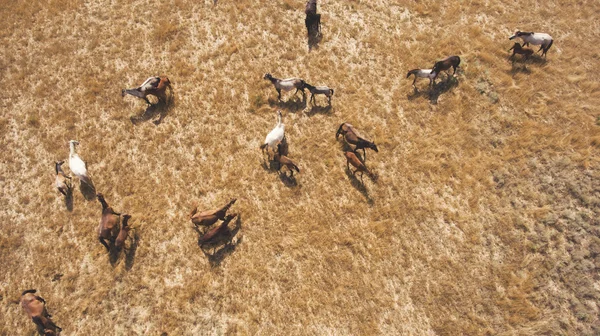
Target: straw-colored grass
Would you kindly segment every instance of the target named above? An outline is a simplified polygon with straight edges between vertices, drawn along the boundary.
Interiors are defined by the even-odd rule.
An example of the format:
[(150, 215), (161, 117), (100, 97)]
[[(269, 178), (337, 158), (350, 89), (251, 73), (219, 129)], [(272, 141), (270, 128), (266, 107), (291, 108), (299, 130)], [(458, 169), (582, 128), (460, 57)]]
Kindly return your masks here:
[[(599, 116), (600, 88), (595, 70), (599, 57), (598, 2), (530, 1), (393, 2), (381, 0), (319, 1), (324, 36), (318, 48), (308, 52), (302, 1), (211, 1), (16, 1), (0, 5), (4, 24), (0, 28), (0, 136), (2, 140), (0, 188), (0, 335), (33, 335), (36, 328), (14, 301), (24, 289), (36, 288), (66, 335), (161, 335), (239, 334), (282, 335), (600, 335), (600, 229)], [(101, 210), (99, 202), (85, 200), (76, 181), (72, 212), (53, 186), (53, 162), (68, 157), (68, 140), (80, 140), (80, 152), (98, 189), (116, 211), (130, 213), (140, 241), (135, 252), (112, 261), (95, 237)], [(220, 206), (233, 196), (239, 198), (232, 211), (241, 213), (241, 228), (221, 260), (212, 261), (201, 252), (188, 213), (196, 200), (204, 210)], [(134, 97), (121, 98), (120, 89), (138, 85), (150, 75), (168, 75), (173, 83), (176, 101), (160, 125), (147, 121), (133, 125), (129, 118), (143, 114), (145, 103)], [(291, 157), (301, 168), (296, 185), (290, 185), (275, 172), (264, 168), (259, 146), (276, 121), (276, 109), (283, 111)], [(376, 141), (380, 153), (367, 152), (367, 164), (380, 178), (360, 180), (346, 174), (342, 145), (333, 138), (338, 125), (346, 120)], [(299, 95), (283, 94), (284, 103), (278, 107), (274, 88), (261, 77), (267, 71), (278, 77), (300, 77), (312, 84), (335, 88), (332, 109), (304, 107)], [(509, 35), (518, 29), (548, 32), (556, 39), (545, 63), (538, 57), (526, 64), (508, 61)], [(429, 94), (426, 80), (418, 81), (419, 93), (414, 92), (405, 76), (409, 69), (431, 67), (436, 60), (454, 53), (463, 58), (458, 80)]]

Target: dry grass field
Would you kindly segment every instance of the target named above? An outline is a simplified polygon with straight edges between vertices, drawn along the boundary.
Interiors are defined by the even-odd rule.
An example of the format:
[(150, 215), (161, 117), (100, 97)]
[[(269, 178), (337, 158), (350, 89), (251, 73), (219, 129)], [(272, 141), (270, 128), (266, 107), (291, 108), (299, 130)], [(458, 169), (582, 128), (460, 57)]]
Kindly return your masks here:
[[(323, 40), (309, 53), (304, 22), (304, 0), (252, 1), (248, 0), (156, 1), (4, 1), (0, 7), (3, 23), (0, 30), (0, 137), (2, 141), (0, 187), (0, 335), (36, 335), (35, 326), (15, 301), (23, 290), (36, 287), (65, 335), (527, 335), (600, 335), (600, 88), (597, 71), (600, 60), (600, 1), (512, 1), (484, 0), (448, 1), (320, 0)], [(102, 207), (97, 201), (84, 198), (76, 178), (71, 210), (54, 187), (54, 161), (68, 158), (68, 140), (80, 140), (79, 153), (86, 162), (96, 188), (117, 211), (131, 214), (136, 233), (126, 253), (109, 255), (95, 237)], [(202, 210), (221, 206), (234, 196), (238, 199), (231, 211), (241, 214), (230, 243), (202, 250), (188, 214), (196, 201)], [(366, 162), (379, 178), (355, 177), (346, 171), (343, 142), (335, 140), (335, 130), (345, 120), (376, 141), (380, 153), (368, 151)], [(302, 169), (293, 181), (271, 170), (259, 148), (266, 134), (275, 126), (277, 109), (282, 110), (291, 156)], [(138, 86), (150, 75), (168, 75), (173, 84), (174, 101), (158, 125), (145, 113), (143, 100), (119, 94), (121, 89)], [(336, 89), (331, 110), (322, 96), (316, 108), (287, 92), (278, 104), (276, 90), (262, 77), (267, 71), (280, 78), (298, 76), (315, 85), (327, 85)], [(555, 37), (546, 62), (538, 56), (526, 63), (508, 61), (509, 36), (518, 29), (546, 32)], [(462, 56), (461, 70), (456, 80), (440, 80), (431, 92), (423, 79), (415, 92), (405, 74), (412, 68), (430, 68), (436, 60), (454, 54)]]

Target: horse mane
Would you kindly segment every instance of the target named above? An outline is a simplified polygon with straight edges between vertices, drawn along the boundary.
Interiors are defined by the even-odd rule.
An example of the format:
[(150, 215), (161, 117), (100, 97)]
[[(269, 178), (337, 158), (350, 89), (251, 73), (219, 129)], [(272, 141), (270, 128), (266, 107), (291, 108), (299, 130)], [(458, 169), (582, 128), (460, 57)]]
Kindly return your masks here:
[(24, 291), (23, 291), (21, 295), (23, 296), (24, 295), (28, 293), (35, 293), (38, 291), (35, 289), (29, 289)]

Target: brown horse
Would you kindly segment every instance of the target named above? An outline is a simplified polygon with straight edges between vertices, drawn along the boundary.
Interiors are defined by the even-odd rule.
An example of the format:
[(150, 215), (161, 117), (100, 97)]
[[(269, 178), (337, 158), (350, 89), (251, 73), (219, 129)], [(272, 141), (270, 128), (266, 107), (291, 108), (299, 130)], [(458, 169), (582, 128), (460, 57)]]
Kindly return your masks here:
[(163, 101), (167, 102), (166, 88), (167, 90), (167, 87), (172, 95), (172, 89), (170, 80), (165, 75), (160, 77), (151, 77), (147, 79), (143, 84), (138, 87), (133, 89), (122, 89), (122, 98), (127, 94), (133, 95), (133, 96), (144, 99), (148, 105), (152, 105), (147, 98), (148, 95), (153, 95), (157, 97), (159, 101), (164, 100)]
[(117, 249), (121, 249), (124, 245), (127, 239), (132, 228), (128, 224), (128, 222), (131, 217), (131, 215), (127, 214), (123, 214), (122, 224), (119, 232), (116, 238), (115, 242), (115, 246)]
[(509, 51), (513, 50), (513, 54), (508, 58), (512, 60), (514, 64), (515, 58), (514, 59), (515, 54), (518, 54), (523, 55), (525, 60), (527, 60), (534, 52), (533, 50), (528, 48), (524, 48), (518, 43), (514, 43), (513, 47), (512, 47), (507, 51)]
[(450, 56), (435, 63), (432, 69), (430, 78), (434, 78), (430, 84), (430, 85), (434, 85), (435, 80), (441, 71), (445, 71), (450, 69), (452, 67), (454, 71), (453, 76), (456, 74), (456, 71), (460, 64), (461, 60), (459, 56)]
[(212, 241), (216, 237), (222, 233), (227, 230), (227, 228), (228, 224), (239, 214), (231, 214), (233, 215), (228, 215), (223, 218), (223, 222), (219, 225), (211, 229), (202, 236), (199, 241), (201, 245), (203, 245)]
[(361, 174), (361, 179), (364, 172), (372, 178), (374, 178), (374, 174), (366, 167), (364, 163), (359, 160), (355, 153), (346, 151), (344, 154), (347, 160), (347, 168), (350, 172), (351, 171), (349, 166), (351, 165), (357, 169), (351, 174), (356, 174), (356, 172), (360, 172)]
[(201, 212), (202, 213), (197, 213), (197, 205), (193, 208), (190, 214), (190, 218), (193, 224), (197, 226), (201, 225), (205, 226), (209, 226), (217, 222), (219, 219), (224, 220), (226, 213), (229, 209), (236, 201), (237, 199), (234, 198), (228, 203), (224, 206), (220, 208), (215, 209)]
[(287, 168), (290, 172), (290, 177), (293, 176), (294, 170), (299, 173), (300, 171), (297, 165), (290, 159), (286, 156), (282, 154), (283, 150), (281, 146), (281, 144), (278, 145), (278, 150), (274, 155), (274, 161), (279, 163), (278, 171), (280, 171), (282, 167), (283, 166), (288, 167)]
[(338, 129), (336, 133), (336, 140), (341, 133), (343, 135), (346, 142), (355, 146), (354, 153), (358, 150), (363, 149), (363, 156), (367, 157), (366, 156), (366, 152), (365, 148), (369, 148), (378, 153), (378, 148), (374, 142), (364, 139), (355, 129), (351, 124), (347, 123), (342, 123)]
[(102, 204), (102, 213), (100, 223), (98, 229), (98, 240), (105, 246), (108, 251), (110, 251), (110, 248), (106, 241), (107, 240), (112, 243), (118, 233), (119, 217), (121, 214), (114, 211), (108, 204), (101, 193), (98, 193), (97, 196), (98, 201)]
[(47, 336), (59, 335), (62, 329), (55, 324), (51, 319), (52, 316), (48, 313), (45, 306), (46, 302), (42, 297), (35, 295), (36, 291), (34, 288), (23, 292), (21, 296), (20, 303), (27, 314), (37, 326), (39, 332)]

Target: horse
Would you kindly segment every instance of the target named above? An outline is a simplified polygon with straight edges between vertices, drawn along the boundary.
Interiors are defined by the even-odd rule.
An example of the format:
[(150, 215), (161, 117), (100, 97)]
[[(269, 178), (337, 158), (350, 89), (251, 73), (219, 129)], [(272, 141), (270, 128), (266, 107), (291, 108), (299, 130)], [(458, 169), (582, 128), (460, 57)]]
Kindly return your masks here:
[(295, 96), (300, 89), (302, 93), (304, 99), (305, 97), (305, 81), (299, 78), (294, 78), (280, 79), (273, 77), (270, 73), (266, 73), (263, 78), (269, 80), (274, 86), (278, 93), (278, 100), (281, 101), (281, 90), (286, 92), (290, 91), (296, 87), (294, 94)]
[(166, 91), (167, 87), (172, 95), (172, 89), (170, 80), (166, 76), (154, 77), (150, 77), (143, 83), (139, 87), (132, 89), (123, 89), (121, 92), (123, 98), (127, 94), (140, 98), (144, 99), (148, 105), (152, 105), (146, 96), (151, 95), (155, 96), (160, 100), (164, 100), (166, 103), (167, 99)]
[(237, 199), (233, 197), (227, 204), (220, 208), (215, 209), (201, 212), (202, 213), (197, 213), (197, 206), (194, 207), (189, 215), (192, 222), (196, 227), (200, 225), (209, 226), (215, 223), (219, 220), (224, 220), (227, 212), (231, 206), (235, 203)]
[(305, 83), (305, 87), (308, 89), (311, 94), (309, 101), (316, 103), (315, 95), (319, 94), (324, 95), (329, 98), (328, 99), (328, 105), (331, 106), (331, 99), (334, 93), (334, 90), (326, 86), (313, 86), (307, 83)]
[(69, 142), (70, 146), (69, 165), (70, 170), (83, 182), (92, 188), (94, 187), (92, 181), (89, 176), (87, 170), (87, 165), (76, 152), (76, 146), (79, 145), (79, 142), (75, 140), (70, 140)]
[(71, 180), (72, 180), (71, 176), (67, 176), (62, 169), (62, 164), (64, 164), (64, 160), (56, 161), (55, 164), (56, 177), (55, 178), (55, 185), (60, 193), (61, 192), (64, 196), (68, 196), (68, 195), (72, 188)]
[(101, 218), (98, 229), (98, 238), (99, 242), (103, 244), (109, 252), (110, 248), (106, 241), (113, 242), (118, 233), (119, 217), (121, 214), (114, 211), (108, 204), (101, 193), (96, 194), (98, 200), (102, 206), (102, 211)]
[(123, 214), (122, 224), (119, 232), (115, 240), (115, 246), (117, 249), (121, 249), (124, 245), (127, 239), (132, 228), (128, 224), (128, 222), (131, 217), (131, 215), (127, 214)]
[(226, 230), (228, 225), (238, 214), (236, 213), (234, 214), (225, 216), (222, 223), (206, 232), (199, 240), (200, 245), (202, 246), (206, 243), (207, 243), (211, 242), (214, 238)]
[(410, 75), (414, 75), (414, 79), (412, 84), (413, 88), (417, 89), (415, 84), (417, 79), (418, 78), (427, 78), (430, 80), (430, 84), (431, 86), (433, 80), (433, 76), (431, 75), (432, 69), (413, 69), (408, 72), (406, 78), (410, 78)]
[(46, 301), (41, 297), (34, 294), (38, 291), (35, 289), (30, 289), (23, 292), (20, 299), (20, 303), (27, 314), (37, 326), (39, 331), (42, 332), (46, 336), (50, 336), (59, 335), (62, 329), (54, 323), (51, 319), (52, 316), (48, 313), (45, 305)]
[(344, 138), (346, 142), (355, 146), (354, 153), (358, 150), (363, 149), (363, 155), (366, 159), (366, 152), (365, 148), (369, 148), (378, 153), (378, 148), (374, 142), (367, 140), (358, 133), (351, 124), (346, 123), (342, 123), (338, 129), (336, 133), (336, 140), (340, 134), (343, 134)]
[(320, 21), (321, 15), (317, 13), (317, 0), (310, 0), (306, 2), (305, 11), (306, 16), (305, 21), (305, 25), (307, 29), (307, 34), (309, 37), (314, 36), (318, 36), (321, 31), (321, 23)]
[(281, 111), (278, 111), (278, 121), (275, 127), (270, 131), (266, 137), (264, 143), (260, 147), (264, 154), (264, 149), (267, 149), (267, 155), (268, 153), (268, 147), (275, 151), (278, 144), (282, 142), (285, 136), (284, 131), (285, 133), (285, 126), (282, 122), (282, 115)]
[(280, 145), (278, 145), (278, 150), (274, 155), (274, 161), (278, 162), (279, 166), (278, 171), (280, 171), (282, 167), (283, 166), (287, 167), (290, 172), (290, 177), (292, 177), (294, 173), (294, 170), (299, 173), (300, 171), (298, 166), (290, 159), (287, 156), (280, 154)]
[(525, 60), (527, 60), (534, 52), (533, 50), (528, 48), (524, 48), (518, 43), (514, 43), (513, 47), (512, 47), (507, 51), (509, 51), (513, 50), (513, 54), (508, 58), (513, 60), (513, 64), (515, 60), (514, 58), (515, 54), (519, 54), (523, 55)]
[(542, 53), (542, 56), (546, 56), (547, 52), (553, 44), (553, 39), (549, 34), (543, 33), (525, 32), (517, 31), (514, 35), (509, 37), (509, 40), (512, 40), (516, 38), (520, 38), (524, 42), (523, 47), (530, 45), (528, 44), (536, 45), (540, 45), (540, 49), (538, 49), (538, 53), (541, 49)]
[(459, 56), (450, 56), (446, 58), (435, 63), (430, 74), (431, 78), (430, 86), (434, 84), (436, 79), (440, 72), (448, 70), (452, 67), (454, 71), (453, 76), (456, 74), (456, 71), (460, 64), (461, 60)]
[[(347, 169), (352, 172), (353, 176), (357, 172), (361, 172), (361, 180), (362, 178), (363, 173), (367, 173), (371, 178), (374, 178), (374, 174), (366, 167), (364, 163), (360, 161), (354, 152), (352, 152), (346, 151), (344, 154), (347, 160)], [(350, 165), (351, 165), (357, 169), (353, 173), (350, 169)]]

